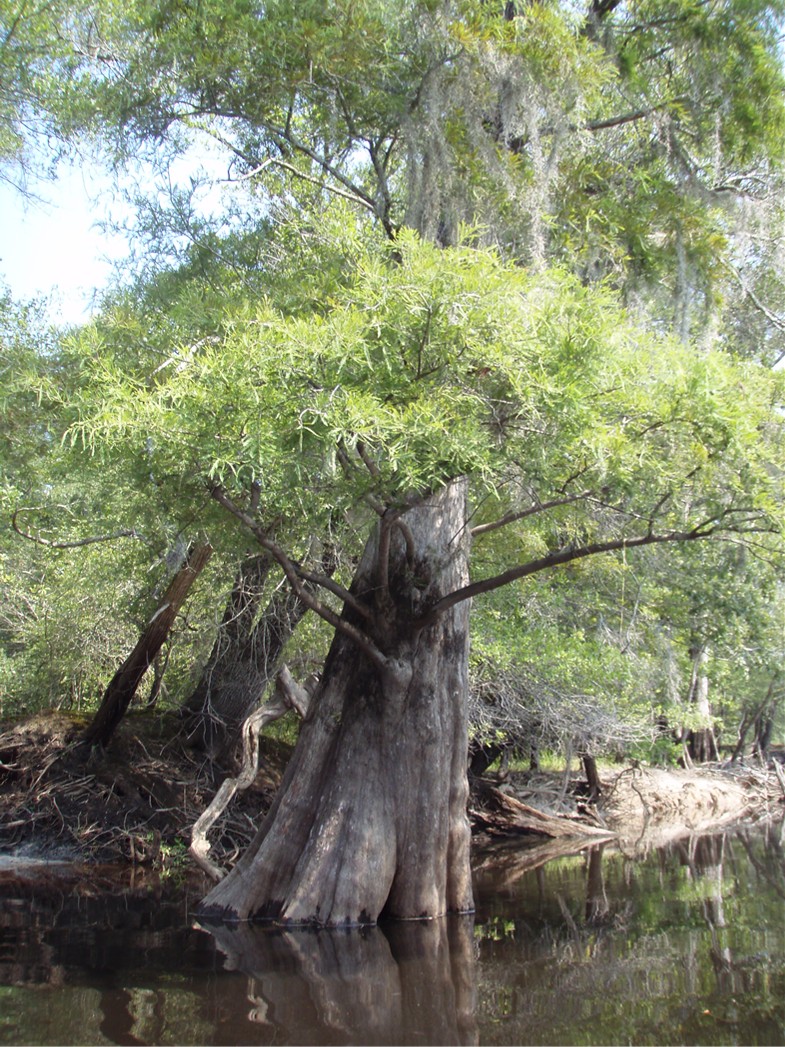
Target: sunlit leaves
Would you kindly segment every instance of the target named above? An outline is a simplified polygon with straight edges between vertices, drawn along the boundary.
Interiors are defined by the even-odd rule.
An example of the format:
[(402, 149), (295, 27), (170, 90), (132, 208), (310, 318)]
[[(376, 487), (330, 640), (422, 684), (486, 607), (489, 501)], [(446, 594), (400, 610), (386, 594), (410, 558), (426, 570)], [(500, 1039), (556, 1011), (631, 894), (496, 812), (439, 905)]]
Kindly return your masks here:
[[(564, 526), (575, 515), (576, 534), (600, 533), (626, 519), (636, 526), (685, 527), (737, 510), (778, 512), (777, 472), (781, 462), (778, 379), (757, 366), (739, 366), (720, 353), (700, 353), (633, 325), (606, 289), (584, 287), (567, 274), (532, 275), (474, 247), (441, 249), (406, 234), (391, 248), (382, 241), (356, 253), (354, 267), (314, 309), (290, 296), (287, 314), (268, 302), (229, 301), (220, 334), (192, 345), (173, 345), (166, 365), (128, 370), (102, 344), (110, 330), (87, 329), (71, 346), (84, 378), (79, 419), (70, 432), (93, 452), (150, 455), (156, 470), (197, 492), (216, 481), (241, 493), (257, 484), (265, 514), (306, 530), (335, 511), (356, 508), (368, 492), (390, 505), (460, 475), (470, 475), (485, 512), (503, 511), (512, 490), (568, 495), (589, 488), (598, 512), (577, 504), (553, 517)], [(296, 286), (298, 266), (291, 260), (290, 275)]]

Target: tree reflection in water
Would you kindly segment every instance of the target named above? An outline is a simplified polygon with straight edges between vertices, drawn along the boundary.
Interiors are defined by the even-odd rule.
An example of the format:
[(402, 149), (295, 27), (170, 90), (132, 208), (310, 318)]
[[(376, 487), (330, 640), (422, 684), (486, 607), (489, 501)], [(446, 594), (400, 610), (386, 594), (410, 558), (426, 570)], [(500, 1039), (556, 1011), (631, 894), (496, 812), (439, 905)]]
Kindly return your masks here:
[(477, 1044), (476, 983), (472, 917), (461, 916), (429, 921), (413, 921), (356, 929), (283, 929), (245, 923), (234, 926), (203, 924), (226, 957), (225, 968), (248, 974), (248, 1020), (268, 1027), (266, 1041), (275, 1030), (289, 1043), (402, 1044)]
[(785, 826), (773, 823), (681, 839), (644, 857), (625, 855), (611, 844), (593, 848), (566, 841), (522, 847), (519, 840), (474, 855), (477, 916), (352, 930), (279, 929), (257, 925), (194, 927), (189, 912), (203, 894), (203, 885), (97, 878), (95, 870), (73, 870), (69, 878), (46, 869), (27, 879), (19, 870), (0, 879), (0, 1044), (98, 1043), (265, 1044), (614, 1043), (785, 1044)]

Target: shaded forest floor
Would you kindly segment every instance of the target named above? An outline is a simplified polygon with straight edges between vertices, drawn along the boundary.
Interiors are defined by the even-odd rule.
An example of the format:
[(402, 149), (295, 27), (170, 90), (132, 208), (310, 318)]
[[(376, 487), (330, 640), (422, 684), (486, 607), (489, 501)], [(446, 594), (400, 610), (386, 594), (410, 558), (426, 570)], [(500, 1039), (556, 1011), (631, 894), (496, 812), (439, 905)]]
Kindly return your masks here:
[[(0, 854), (96, 863), (118, 862), (161, 869), (186, 869), (194, 864), (187, 853), (193, 824), (210, 802), (230, 767), (220, 770), (186, 745), (178, 718), (160, 713), (128, 715), (108, 750), (85, 759), (74, 752), (74, 743), (87, 722), (81, 716), (49, 712), (0, 728)], [(614, 839), (627, 853), (638, 853), (687, 833), (702, 831), (742, 819), (769, 817), (785, 811), (785, 779), (758, 766), (704, 767), (688, 770), (635, 767), (603, 775), (601, 797), (591, 803), (585, 781), (569, 774), (512, 773), (501, 781), (492, 775), (473, 781), (469, 812), (477, 845), (511, 837), (568, 844)], [(246, 846), (275, 795), (291, 751), (286, 744), (262, 736), (258, 776), (252, 786), (236, 798), (211, 832), (211, 859), (227, 868)]]

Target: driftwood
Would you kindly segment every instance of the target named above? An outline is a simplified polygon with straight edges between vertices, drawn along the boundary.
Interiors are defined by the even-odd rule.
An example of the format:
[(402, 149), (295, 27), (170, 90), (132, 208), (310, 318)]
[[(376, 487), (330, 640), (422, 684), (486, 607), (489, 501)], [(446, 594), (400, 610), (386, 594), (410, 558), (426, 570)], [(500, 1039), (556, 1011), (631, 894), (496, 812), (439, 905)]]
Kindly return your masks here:
[(270, 701), (251, 713), (244, 722), (242, 728), (242, 761), (239, 775), (224, 781), (210, 804), (194, 824), (191, 836), (190, 854), (201, 868), (217, 883), (227, 872), (209, 859), (210, 845), (206, 835), (237, 793), (244, 791), (254, 782), (257, 772), (260, 733), (265, 726), (281, 717), (292, 708), (301, 718), (305, 717), (310, 699), (310, 689), (296, 684), (286, 664), (279, 671), (273, 696)]
[(560, 815), (546, 814), (489, 785), (485, 785), (482, 792), (483, 809), (470, 812), (476, 824), (491, 831), (532, 833), (554, 839), (588, 837), (599, 840), (613, 838), (616, 834), (609, 830), (592, 825), (584, 816), (572, 814)]

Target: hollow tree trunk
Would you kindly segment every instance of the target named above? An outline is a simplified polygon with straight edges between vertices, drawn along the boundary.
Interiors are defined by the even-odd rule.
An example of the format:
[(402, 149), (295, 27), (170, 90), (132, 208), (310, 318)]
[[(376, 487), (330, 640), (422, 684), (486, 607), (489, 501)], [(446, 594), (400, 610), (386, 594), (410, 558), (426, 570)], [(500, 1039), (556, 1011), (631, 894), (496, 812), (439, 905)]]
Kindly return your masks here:
[(390, 532), (389, 571), (384, 570), (383, 522), (368, 542), (350, 591), (368, 613), (346, 606), (342, 619), (364, 632), (385, 655), (384, 665), (374, 662), (353, 638), (338, 629), (280, 791), (259, 833), (239, 863), (205, 898), (200, 912), (209, 917), (227, 919), (268, 918), (283, 922), (333, 925), (374, 923), (381, 914), (403, 918), (425, 918), (472, 909), (467, 798), (468, 605), (463, 602), (424, 624), (420, 620), (437, 600), (467, 582), (466, 484), (459, 480), (403, 515)]
[(181, 707), (193, 745), (207, 751), (214, 757), (226, 756), (238, 741), (243, 723), (276, 675), (283, 649), (307, 608), (286, 586), (276, 592), (260, 616), (259, 607), (273, 562), (268, 556), (258, 556), (245, 561), (240, 567), (214, 646), (196, 688)]
[(115, 674), (105, 690), (101, 704), (95, 716), (82, 735), (81, 741), (83, 745), (98, 745), (106, 747), (126, 712), (144, 675), (168, 637), (176, 617), (196, 579), (212, 556), (212, 548), (208, 543), (191, 548), (184, 563), (170, 583), (156, 610), (134, 648)]

